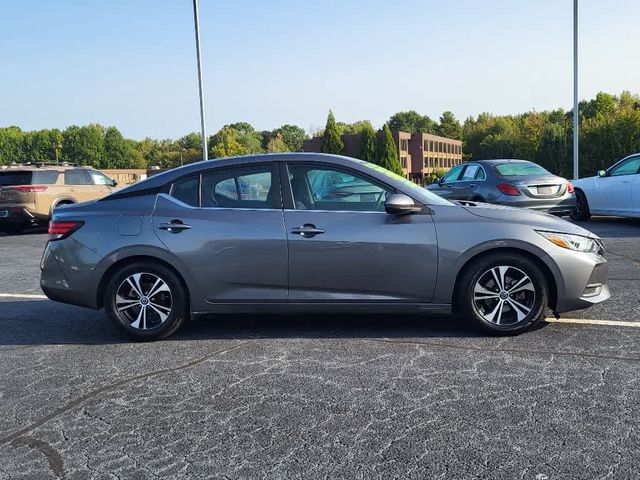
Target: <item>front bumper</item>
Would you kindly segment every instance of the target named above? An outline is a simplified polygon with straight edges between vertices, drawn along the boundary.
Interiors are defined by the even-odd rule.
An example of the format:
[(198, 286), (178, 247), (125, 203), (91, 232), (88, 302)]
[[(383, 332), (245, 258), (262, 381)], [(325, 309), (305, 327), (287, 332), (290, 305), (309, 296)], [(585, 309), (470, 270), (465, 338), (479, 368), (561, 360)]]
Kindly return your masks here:
[(610, 290), (606, 284), (608, 272), (608, 264), (605, 258), (598, 254), (591, 254), (569, 251), (557, 247), (551, 255), (562, 273), (563, 285), (558, 285), (558, 294), (555, 308), (555, 312), (559, 313), (587, 308), (611, 298)]

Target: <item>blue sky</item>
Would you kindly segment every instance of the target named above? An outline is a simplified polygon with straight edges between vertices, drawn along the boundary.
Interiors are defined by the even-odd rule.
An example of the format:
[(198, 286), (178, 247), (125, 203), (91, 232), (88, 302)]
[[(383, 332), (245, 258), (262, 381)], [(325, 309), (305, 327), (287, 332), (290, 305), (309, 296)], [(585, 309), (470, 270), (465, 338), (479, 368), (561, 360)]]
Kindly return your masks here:
[[(486, 111), (499, 114), (572, 106), (572, 0), (440, 0), (321, 0), (200, 0), (208, 132), (212, 133), (226, 123), (246, 120), (259, 129), (271, 129), (285, 123), (297, 124), (307, 130), (322, 126), (331, 107), (340, 121), (369, 119), (378, 127), (395, 112), (412, 108), (435, 119), (445, 110), (452, 110), (460, 119)], [(76, 1), (0, 0), (0, 126), (17, 125), (27, 130), (96, 122), (116, 126), (131, 138), (176, 138), (199, 127), (192, 7), (190, 0), (92, 0)], [(599, 89), (617, 94), (625, 88), (640, 94), (640, 3), (636, 0), (580, 0), (580, 97), (590, 99)]]

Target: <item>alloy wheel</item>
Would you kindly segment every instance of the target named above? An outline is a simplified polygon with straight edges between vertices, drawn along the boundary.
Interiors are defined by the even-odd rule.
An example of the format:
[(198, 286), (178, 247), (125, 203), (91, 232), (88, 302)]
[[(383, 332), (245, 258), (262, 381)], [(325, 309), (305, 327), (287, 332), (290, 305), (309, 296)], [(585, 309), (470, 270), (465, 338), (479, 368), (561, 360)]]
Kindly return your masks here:
[(490, 268), (480, 275), (473, 288), (473, 305), (476, 312), (486, 322), (497, 325), (513, 325), (524, 321), (535, 307), (536, 297), (536, 289), (530, 277), (523, 271), (515, 267), (506, 265), (501, 265)]
[(157, 275), (149, 273), (136, 273), (127, 277), (118, 287), (115, 300), (115, 311), (117, 316), (133, 328), (141, 330), (147, 330), (157, 328), (165, 322), (171, 313), (173, 304), (172, 292), (167, 283)]

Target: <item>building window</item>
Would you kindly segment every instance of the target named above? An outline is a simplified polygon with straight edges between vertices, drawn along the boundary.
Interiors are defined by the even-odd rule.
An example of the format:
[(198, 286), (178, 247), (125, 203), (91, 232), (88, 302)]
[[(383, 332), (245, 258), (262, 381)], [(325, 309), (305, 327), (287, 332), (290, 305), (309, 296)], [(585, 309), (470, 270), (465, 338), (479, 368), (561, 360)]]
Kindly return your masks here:
[(401, 165), (403, 169), (406, 169), (407, 167), (407, 157), (405, 156), (401, 156), (400, 159)]
[(429, 141), (429, 151), (433, 152), (434, 150), (434, 143), (433, 141)]
[(408, 140), (406, 139), (400, 139), (400, 150), (403, 151), (408, 151)]
[(425, 140), (423, 142), (423, 151), (428, 151), (428, 142), (429, 141)]

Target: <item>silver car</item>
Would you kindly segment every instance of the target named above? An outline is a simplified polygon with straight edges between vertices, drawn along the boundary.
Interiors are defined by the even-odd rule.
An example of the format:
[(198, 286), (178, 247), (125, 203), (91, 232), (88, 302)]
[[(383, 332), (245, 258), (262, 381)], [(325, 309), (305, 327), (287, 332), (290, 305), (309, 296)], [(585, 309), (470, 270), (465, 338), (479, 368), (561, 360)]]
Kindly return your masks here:
[(610, 297), (606, 282), (607, 268), (602, 242), (590, 232), (556, 217), (527, 210), (487, 205), (466, 205), (448, 201), (375, 165), (342, 156), (294, 153), (236, 157), (192, 164), (160, 174), (95, 202), (74, 205), (55, 211), (42, 261), (41, 288), (50, 299), (95, 309), (104, 308), (114, 323), (135, 339), (148, 340), (169, 337), (187, 319), (196, 315), (237, 312), (265, 313), (272, 312), (363, 312), (456, 314), (495, 334), (513, 334), (523, 331), (541, 319), (546, 306), (557, 312), (586, 308)]
[(525, 160), (502, 159), (498, 160), (477, 160), (455, 166), (442, 177), (426, 188), (445, 198), (452, 200), (466, 200), (474, 202), (482, 202), (526, 208), (542, 211), (560, 216), (567, 216), (573, 214), (576, 208), (576, 198), (572, 183), (566, 179), (552, 174), (539, 165)]

